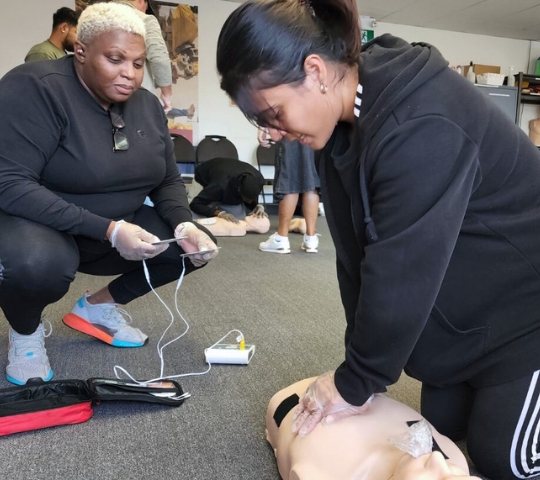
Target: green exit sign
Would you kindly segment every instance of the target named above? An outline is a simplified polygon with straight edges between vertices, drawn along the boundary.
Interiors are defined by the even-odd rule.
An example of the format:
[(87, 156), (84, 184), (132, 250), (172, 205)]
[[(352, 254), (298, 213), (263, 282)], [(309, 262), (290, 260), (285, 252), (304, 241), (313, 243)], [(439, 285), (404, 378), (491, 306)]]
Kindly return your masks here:
[(374, 31), (372, 30), (362, 30), (362, 40), (361, 40), (363, 44), (368, 42), (372, 40), (374, 37)]

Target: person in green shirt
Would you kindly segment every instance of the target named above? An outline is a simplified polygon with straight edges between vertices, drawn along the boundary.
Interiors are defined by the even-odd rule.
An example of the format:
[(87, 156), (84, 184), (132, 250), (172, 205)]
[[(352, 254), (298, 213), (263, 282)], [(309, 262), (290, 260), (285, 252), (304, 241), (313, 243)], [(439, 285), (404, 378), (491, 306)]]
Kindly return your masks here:
[(43, 42), (33, 46), (29, 51), (25, 58), (25, 62), (45, 60), (51, 60), (60, 58), (66, 55), (66, 51), (73, 52), (73, 46), (77, 36), (78, 13), (71, 9), (66, 7), (62, 7), (53, 14), (53, 23), (52, 32), (49, 38)]

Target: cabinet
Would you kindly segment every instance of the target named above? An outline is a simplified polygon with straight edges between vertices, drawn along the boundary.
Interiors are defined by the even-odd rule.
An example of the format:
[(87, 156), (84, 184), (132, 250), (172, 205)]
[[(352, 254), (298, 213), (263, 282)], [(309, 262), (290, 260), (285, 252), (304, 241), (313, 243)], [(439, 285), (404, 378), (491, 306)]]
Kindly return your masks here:
[[(518, 94), (518, 105), (521, 109), (522, 104), (535, 104), (540, 105), (540, 76), (524, 74), (525, 73), (521, 72), (515, 76), (517, 82)], [(530, 93), (523, 93), (523, 89), (528, 89), (532, 89)]]
[(478, 89), (487, 96), (509, 116), (513, 122), (517, 123), (518, 119), (518, 99), (519, 93), (516, 87), (476, 84), (474, 84)]

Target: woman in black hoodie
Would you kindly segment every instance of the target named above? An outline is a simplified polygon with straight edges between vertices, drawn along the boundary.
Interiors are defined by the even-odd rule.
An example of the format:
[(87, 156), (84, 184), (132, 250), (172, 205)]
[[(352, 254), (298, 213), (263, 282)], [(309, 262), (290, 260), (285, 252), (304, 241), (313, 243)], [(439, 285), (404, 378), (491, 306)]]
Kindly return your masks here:
[(540, 472), (540, 457), (537, 453), (540, 355), (536, 354), (540, 339), (540, 156), (535, 146), (498, 108), (449, 67), (437, 49), (427, 44), (412, 44), (386, 34), (361, 47), (358, 17), (355, 0), (250, 0), (238, 8), (225, 23), (218, 42), (217, 61), (222, 87), (252, 122), (269, 129), (274, 140), (286, 137), (320, 150), (319, 170), (326, 213), (337, 254), (337, 273), (347, 322), (345, 360), (332, 374), (317, 378), (301, 401), (294, 429), (307, 435), (321, 419), (330, 421), (367, 410), (371, 394), (383, 392), (403, 371), (422, 382), (422, 413), (438, 430), (454, 439), (467, 438), (469, 454), (480, 470), (494, 479), (531, 478)]

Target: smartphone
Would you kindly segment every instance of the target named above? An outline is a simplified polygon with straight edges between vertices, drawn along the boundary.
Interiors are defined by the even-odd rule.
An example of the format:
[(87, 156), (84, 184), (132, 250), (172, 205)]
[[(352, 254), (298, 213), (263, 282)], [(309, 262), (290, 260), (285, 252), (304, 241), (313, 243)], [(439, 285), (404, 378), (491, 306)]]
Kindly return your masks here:
[(218, 251), (221, 247), (218, 247), (214, 249), (195, 251), (197, 252), (184, 253), (179, 256), (184, 257), (194, 256), (194, 255), (210, 253)]
[(176, 242), (183, 239), (188, 238), (186, 237), (180, 237), (176, 238), (172, 238), (158, 241), (159, 242), (154, 242), (150, 245), (158, 245), (172, 243)]

